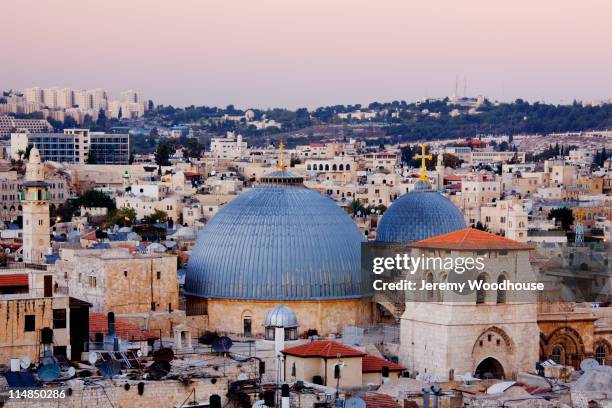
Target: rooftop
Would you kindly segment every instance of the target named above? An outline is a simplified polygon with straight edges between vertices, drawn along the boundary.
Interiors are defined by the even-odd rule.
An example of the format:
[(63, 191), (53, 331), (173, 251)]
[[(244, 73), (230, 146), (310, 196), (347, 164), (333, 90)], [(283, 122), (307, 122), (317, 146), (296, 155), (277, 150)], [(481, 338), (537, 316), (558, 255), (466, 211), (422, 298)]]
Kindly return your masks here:
[(464, 251), (485, 250), (529, 250), (534, 248), (532, 246), (512, 240), (487, 232), (471, 228), (465, 228), (445, 234), (419, 241), (407, 245), (412, 248), (433, 249), (440, 249)]
[[(160, 336), (150, 331), (141, 329), (136, 325), (116, 319), (115, 322), (116, 332), (116, 336), (124, 340), (129, 340), (144, 341), (150, 339), (156, 339)], [(103, 313), (90, 313), (89, 318), (89, 330), (90, 338), (94, 338), (96, 333), (101, 333), (108, 334), (108, 321), (107, 316)]]
[(367, 355), (365, 353), (337, 342), (329, 340), (321, 340), (287, 348), (281, 351), (283, 354), (306, 358), (311, 357), (333, 358), (344, 357), (362, 357)]
[(366, 373), (371, 372), (381, 372), (384, 366), (387, 366), (391, 372), (397, 371), (401, 371), (405, 370), (405, 367), (382, 358), (377, 357), (372, 355), (365, 355), (362, 361), (362, 372)]

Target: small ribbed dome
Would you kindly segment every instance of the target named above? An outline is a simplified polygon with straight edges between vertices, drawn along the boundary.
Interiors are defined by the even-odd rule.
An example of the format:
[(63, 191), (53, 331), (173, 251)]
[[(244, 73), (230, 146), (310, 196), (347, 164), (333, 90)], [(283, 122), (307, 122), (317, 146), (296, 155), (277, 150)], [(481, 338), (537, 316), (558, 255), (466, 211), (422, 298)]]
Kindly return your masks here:
[(298, 327), (298, 323), (297, 318), (294, 312), (288, 307), (282, 304), (280, 304), (268, 312), (264, 322), (264, 327), (275, 327), (290, 328), (294, 328)]
[(418, 188), (395, 201), (384, 214), (378, 227), (376, 241), (391, 243), (404, 243), (417, 241), (465, 228), (464, 218), (460, 211), (445, 197), (437, 192), (424, 189), (424, 185), (419, 185)]
[(368, 271), (362, 272), (360, 263), (362, 235), (353, 220), (332, 200), (303, 186), (300, 176), (285, 172), (276, 172), (262, 178), (262, 184), (242, 193), (238, 197), (222, 207), (199, 234), (189, 261), (184, 288), (187, 295), (209, 298), (285, 300), (359, 298), (371, 294)]

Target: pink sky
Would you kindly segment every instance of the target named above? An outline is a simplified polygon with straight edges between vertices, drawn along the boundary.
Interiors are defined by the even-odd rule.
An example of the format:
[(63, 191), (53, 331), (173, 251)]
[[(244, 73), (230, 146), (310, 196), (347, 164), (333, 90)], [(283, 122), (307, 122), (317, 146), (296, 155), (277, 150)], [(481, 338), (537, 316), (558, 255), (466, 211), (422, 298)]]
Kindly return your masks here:
[(2, 52), (0, 59), (0, 88), (24, 88), (31, 85), (83, 88), (103, 87), (115, 93), (122, 89), (135, 88), (157, 103), (178, 105), (195, 104), (213, 105), (310, 107), (338, 103), (359, 103), (443, 96), (454, 93), (456, 75), (460, 76), (460, 92), (467, 76), (467, 92), (505, 100), (517, 98), (563, 102), (612, 98), (612, 2), (608, 0), (578, 1), (554, 0), (420, 0), (375, 1), (315, 0), (176, 1), (115, 0), (95, 1), (75, 0), (17, 0), (3, 2), (0, 29)]

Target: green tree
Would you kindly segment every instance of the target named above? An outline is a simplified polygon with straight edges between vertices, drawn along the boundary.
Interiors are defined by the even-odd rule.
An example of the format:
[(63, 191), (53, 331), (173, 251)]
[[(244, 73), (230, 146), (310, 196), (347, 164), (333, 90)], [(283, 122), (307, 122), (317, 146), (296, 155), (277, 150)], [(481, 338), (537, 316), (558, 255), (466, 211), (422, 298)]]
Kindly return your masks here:
[(550, 220), (554, 218), (557, 221), (561, 222), (562, 229), (566, 231), (570, 229), (573, 224), (574, 220), (574, 216), (572, 210), (566, 207), (556, 208), (551, 210), (548, 215), (548, 219)]
[(359, 199), (354, 199), (349, 203), (348, 208), (349, 213), (353, 215), (357, 215), (357, 214), (360, 210), (362, 214), (366, 211), (365, 207), (362, 204)]
[(112, 224), (116, 224), (121, 226), (132, 225), (136, 219), (137, 215), (136, 210), (132, 208), (127, 207), (123, 207), (116, 212), (112, 218), (111, 221)]
[(152, 214), (146, 216), (142, 218), (143, 223), (147, 224), (166, 223), (168, 220), (168, 216), (166, 212), (165, 211), (156, 209)]
[(114, 201), (110, 196), (103, 192), (94, 189), (90, 189), (85, 192), (80, 196), (76, 199), (75, 203), (76, 207), (103, 207), (107, 208), (109, 213), (111, 213), (116, 209), (116, 205)]
[(161, 139), (158, 143), (157, 148), (155, 152), (155, 162), (158, 166), (158, 174), (161, 175), (161, 167), (170, 165), (169, 159), (173, 149), (173, 143), (165, 139)]

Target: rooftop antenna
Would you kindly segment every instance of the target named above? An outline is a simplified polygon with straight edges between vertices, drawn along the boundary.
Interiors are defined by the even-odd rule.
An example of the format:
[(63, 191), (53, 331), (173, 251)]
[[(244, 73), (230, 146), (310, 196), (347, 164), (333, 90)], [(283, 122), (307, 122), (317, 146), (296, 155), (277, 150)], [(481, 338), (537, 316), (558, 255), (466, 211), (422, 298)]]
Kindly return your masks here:
[(464, 76), (463, 90), (463, 94), (464, 98), (467, 97), (467, 78), (468, 77)]

